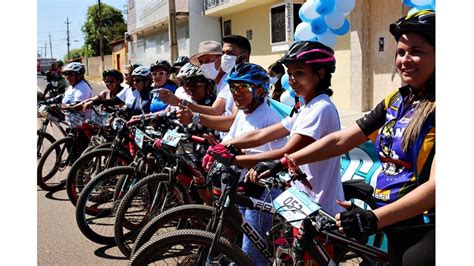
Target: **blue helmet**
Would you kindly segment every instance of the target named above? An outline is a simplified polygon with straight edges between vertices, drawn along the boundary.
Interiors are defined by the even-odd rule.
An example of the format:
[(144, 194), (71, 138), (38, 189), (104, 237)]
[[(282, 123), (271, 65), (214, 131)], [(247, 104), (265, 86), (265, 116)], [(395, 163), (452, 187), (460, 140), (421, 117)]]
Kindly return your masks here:
[(256, 64), (244, 62), (234, 66), (228, 75), (227, 79), (227, 83), (240, 82), (256, 85), (255, 86), (263, 88), (267, 93), (269, 89), (270, 80), (267, 71), (260, 66)]

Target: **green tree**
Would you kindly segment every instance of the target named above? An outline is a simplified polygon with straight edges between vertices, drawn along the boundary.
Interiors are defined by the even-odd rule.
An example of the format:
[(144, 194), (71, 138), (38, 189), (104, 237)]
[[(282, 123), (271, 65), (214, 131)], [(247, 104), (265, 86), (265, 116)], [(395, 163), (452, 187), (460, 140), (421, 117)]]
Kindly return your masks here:
[(111, 54), (111, 49), (109, 44), (123, 38), (127, 28), (121, 11), (113, 7), (106, 4), (101, 4), (101, 14), (99, 15), (98, 3), (89, 7), (87, 14), (86, 21), (81, 29), (84, 34), (84, 41), (85, 39), (84, 47), (87, 47), (88, 56), (96, 56), (100, 55), (99, 28), (98, 29), (99, 19), (101, 19), (103, 44), (103, 49), (104, 55)]
[[(72, 59), (84, 56), (83, 51), (83, 49), (81, 48), (76, 48), (78, 49), (73, 49), (69, 51), (70, 55), (70, 59)], [(68, 54), (64, 55), (64, 62), (68, 62), (68, 55), (66, 55)]]

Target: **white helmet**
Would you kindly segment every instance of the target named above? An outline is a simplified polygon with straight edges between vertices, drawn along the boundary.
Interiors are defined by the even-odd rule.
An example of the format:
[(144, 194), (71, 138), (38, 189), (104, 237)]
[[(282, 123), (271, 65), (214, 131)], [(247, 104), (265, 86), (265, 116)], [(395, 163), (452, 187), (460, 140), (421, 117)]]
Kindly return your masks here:
[(84, 65), (78, 62), (71, 62), (64, 67), (63, 72), (74, 72), (78, 73), (83, 74), (85, 73), (85, 69)]
[(187, 78), (193, 77), (196, 76), (204, 76), (200, 67), (195, 66), (190, 63), (186, 63), (186, 64), (182, 66), (178, 74), (177, 73), (177, 77), (186, 79)]
[(149, 77), (151, 73), (150, 68), (144, 66), (140, 66), (136, 68), (135, 68), (132, 73), (132, 76), (139, 76), (147, 78)]

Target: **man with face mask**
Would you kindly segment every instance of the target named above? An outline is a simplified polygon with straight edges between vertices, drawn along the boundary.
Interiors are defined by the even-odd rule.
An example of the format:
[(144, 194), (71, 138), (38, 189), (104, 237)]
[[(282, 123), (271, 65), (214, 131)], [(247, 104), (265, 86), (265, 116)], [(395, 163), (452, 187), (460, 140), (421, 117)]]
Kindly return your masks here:
[[(195, 121), (199, 122), (205, 126), (212, 125), (212, 128), (222, 131), (228, 131), (236, 115), (238, 110), (234, 105), (234, 101), (227, 82), (227, 75), (236, 64), (249, 61), (251, 50), (250, 42), (246, 38), (236, 35), (228, 35), (223, 38), (223, 46), (214, 41), (207, 41), (201, 42), (197, 53), (190, 57), (190, 63), (197, 66), (200, 66), (206, 78), (213, 79), (216, 85), (217, 95), (216, 101), (210, 108), (185, 101), (180, 102), (186, 109), (187, 113), (183, 113), (183, 117), (190, 118), (190, 113)], [(174, 96), (170, 94), (161, 96), (160, 92), (160, 96), (165, 103), (170, 102)], [(187, 123), (189, 119), (184, 118), (182, 122)], [(221, 138), (225, 135), (221, 133)]]

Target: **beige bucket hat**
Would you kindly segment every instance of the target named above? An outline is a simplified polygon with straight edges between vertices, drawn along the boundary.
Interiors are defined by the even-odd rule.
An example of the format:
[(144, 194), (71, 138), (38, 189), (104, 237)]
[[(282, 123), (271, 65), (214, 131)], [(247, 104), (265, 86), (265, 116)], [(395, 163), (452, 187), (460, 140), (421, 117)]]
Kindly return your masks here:
[(215, 41), (210, 40), (208, 41), (204, 41), (199, 44), (198, 53), (195, 54), (191, 56), (189, 60), (191, 64), (195, 65), (196, 66), (200, 66), (200, 64), (198, 58), (203, 55), (222, 55), (222, 48), (221, 44)]

